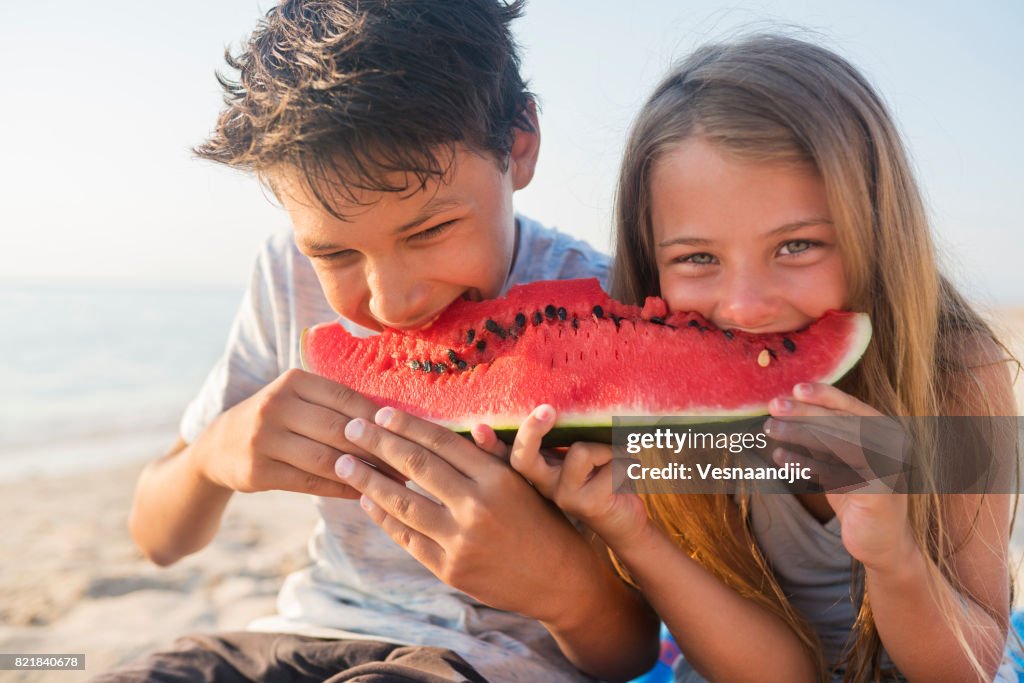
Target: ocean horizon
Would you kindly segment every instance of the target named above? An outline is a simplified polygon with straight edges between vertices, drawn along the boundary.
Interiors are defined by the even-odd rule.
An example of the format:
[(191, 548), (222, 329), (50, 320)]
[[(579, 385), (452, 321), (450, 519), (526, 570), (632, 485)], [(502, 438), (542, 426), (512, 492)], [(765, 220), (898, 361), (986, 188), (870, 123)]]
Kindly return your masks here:
[(242, 287), (176, 288), (104, 285), (69, 286), (6, 283), (0, 287), (0, 317), (4, 322), (0, 347), (0, 480), (102, 467), (134, 459), (147, 459), (164, 452), (176, 437), (179, 418), (223, 350), (229, 328), (242, 297)]

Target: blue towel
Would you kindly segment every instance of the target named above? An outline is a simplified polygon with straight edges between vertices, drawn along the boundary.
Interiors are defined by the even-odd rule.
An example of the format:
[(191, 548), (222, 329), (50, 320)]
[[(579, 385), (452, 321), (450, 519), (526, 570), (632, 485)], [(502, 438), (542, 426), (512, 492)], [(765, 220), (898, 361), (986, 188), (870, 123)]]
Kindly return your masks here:
[[(630, 683), (673, 683), (673, 672), (672, 667), (680, 652), (679, 648), (663, 623), (661, 630), (661, 647), (658, 661), (651, 670), (637, 678), (633, 679)], [(1008, 644), (1011, 650), (1011, 655), (1020, 672), (1018, 678), (1019, 682), (1024, 683), (1024, 654), (1021, 650), (1017, 640), (1011, 632)], [(1011, 628), (1016, 634), (1020, 641), (1024, 643), (1024, 610), (1011, 613)]]

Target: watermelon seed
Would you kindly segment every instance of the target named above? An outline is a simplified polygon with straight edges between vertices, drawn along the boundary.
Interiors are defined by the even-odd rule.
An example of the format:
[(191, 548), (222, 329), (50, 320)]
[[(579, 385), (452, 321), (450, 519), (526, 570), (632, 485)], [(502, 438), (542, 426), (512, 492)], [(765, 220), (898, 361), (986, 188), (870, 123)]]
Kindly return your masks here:
[(773, 359), (777, 359), (777, 355), (776, 354), (771, 348), (767, 348), (768, 353), (769, 353), (771, 358)]
[(475, 337), (475, 329), (471, 329), (467, 331), (466, 338), (466, 344), (468, 345), (472, 344)]
[(699, 328), (700, 332), (704, 333), (702, 332), (710, 331), (711, 329), (710, 327), (702, 326), (700, 327)]
[(795, 352), (796, 346), (794, 342), (788, 338), (783, 338), (782, 342), (784, 347), (790, 352)]
[(516, 314), (514, 321), (514, 329), (519, 330), (525, 327), (527, 323), (526, 316), (521, 312)]
[(456, 363), (458, 359), (458, 357), (455, 351), (451, 349), (449, 349), (447, 354), (449, 359), (451, 363)]
[(460, 359), (460, 360), (455, 361), (455, 363), (459, 370), (466, 370), (467, 366), (466, 362)]
[(412, 370), (417, 370), (420, 368), (420, 364), (418, 361), (414, 360), (410, 360), (409, 362), (408, 360), (408, 367)]
[(763, 368), (768, 366), (771, 361), (771, 355), (768, 349), (763, 349), (758, 356), (757, 361), (759, 366)]
[(578, 318), (574, 316), (572, 320), (572, 326), (574, 330), (579, 328), (579, 322)]
[(434, 369), (438, 374), (442, 374), (446, 371), (447, 367), (444, 363), (434, 363)]
[(598, 319), (603, 318), (604, 313), (603, 308), (599, 305), (595, 305), (593, 308), (593, 315)]
[(728, 330), (724, 330), (723, 333), (727, 340), (731, 340), (734, 338), (734, 334), (732, 331)]
[(567, 318), (567, 310), (563, 307), (559, 307), (556, 312), (559, 320), (565, 321)]
[(544, 311), (545, 315), (549, 320), (553, 320), (557, 314), (556, 307), (550, 304), (545, 307)]
[(688, 327), (695, 328), (701, 328), (700, 323), (696, 320), (692, 319), (687, 323)]
[(506, 334), (505, 330), (500, 327), (494, 320), (488, 319), (485, 323), (486, 329), (490, 332), (497, 335), (500, 339), (504, 340), (506, 338)]
[(486, 342), (483, 340), (481, 340), (476, 343), (476, 347), (478, 351), (482, 352), (484, 351), (486, 347)]
[(534, 326), (540, 325), (543, 319), (542, 314), (538, 311), (534, 312), (532, 320)]
[(431, 362), (428, 360), (423, 362), (421, 366), (422, 370), (426, 373), (430, 373), (433, 369)]
[(621, 318), (617, 316), (614, 314), (610, 314), (610, 316), (612, 320), (616, 327), (617, 328), (619, 328), (620, 324)]

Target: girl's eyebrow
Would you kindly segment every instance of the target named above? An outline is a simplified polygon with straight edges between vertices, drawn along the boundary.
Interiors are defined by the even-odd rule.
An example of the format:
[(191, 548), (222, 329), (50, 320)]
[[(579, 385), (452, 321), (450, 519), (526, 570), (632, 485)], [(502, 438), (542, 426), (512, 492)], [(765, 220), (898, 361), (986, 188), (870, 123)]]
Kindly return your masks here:
[(786, 234), (800, 229), (806, 227), (823, 224), (832, 225), (832, 219), (821, 217), (812, 218), (785, 224), (765, 233), (764, 237), (774, 237), (782, 234)]
[[(782, 225), (764, 234), (764, 237), (774, 237), (796, 231), (802, 228), (822, 224), (833, 225), (832, 220), (824, 217), (815, 217)], [(659, 249), (675, 245), (702, 246), (713, 244), (713, 240), (697, 237), (679, 236), (660, 242), (656, 245)]]

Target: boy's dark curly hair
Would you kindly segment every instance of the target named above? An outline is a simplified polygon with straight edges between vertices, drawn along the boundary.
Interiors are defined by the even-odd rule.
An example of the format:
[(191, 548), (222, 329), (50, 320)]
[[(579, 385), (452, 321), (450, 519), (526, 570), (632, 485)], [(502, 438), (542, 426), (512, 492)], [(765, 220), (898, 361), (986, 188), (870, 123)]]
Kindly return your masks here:
[(236, 81), (218, 73), (227, 104), (210, 139), (194, 150), (198, 157), (252, 171), (266, 182), (267, 172), (284, 167), (297, 170), (307, 187), (328, 212), (342, 219), (332, 200), (339, 197), (353, 203), (359, 190), (396, 192), (420, 190), (431, 178), (444, 178), (459, 143), (479, 152), (491, 152), (504, 171), (515, 129), (534, 130), (526, 112), (533, 97), (519, 73), (520, 61), (508, 24), (521, 14), (525, 0), (287, 0), (266, 13), (239, 55), (224, 54), (228, 65), (239, 72)]

